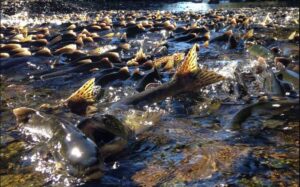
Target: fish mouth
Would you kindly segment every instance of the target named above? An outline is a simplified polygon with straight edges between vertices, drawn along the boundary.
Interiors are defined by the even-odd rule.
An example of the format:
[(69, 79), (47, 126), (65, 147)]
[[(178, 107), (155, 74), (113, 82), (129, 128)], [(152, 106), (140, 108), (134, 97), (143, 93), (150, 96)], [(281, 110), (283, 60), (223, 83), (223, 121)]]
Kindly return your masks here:
[(71, 165), (68, 166), (68, 173), (72, 176), (82, 180), (86, 182), (94, 180), (99, 180), (104, 175), (104, 171), (103, 166), (102, 164), (96, 164), (89, 167), (81, 168), (75, 166), (75, 167)]
[(100, 179), (104, 174), (103, 168), (102, 167), (98, 165), (93, 165), (95, 166), (90, 167), (85, 170), (83, 178), (87, 181), (96, 180)]

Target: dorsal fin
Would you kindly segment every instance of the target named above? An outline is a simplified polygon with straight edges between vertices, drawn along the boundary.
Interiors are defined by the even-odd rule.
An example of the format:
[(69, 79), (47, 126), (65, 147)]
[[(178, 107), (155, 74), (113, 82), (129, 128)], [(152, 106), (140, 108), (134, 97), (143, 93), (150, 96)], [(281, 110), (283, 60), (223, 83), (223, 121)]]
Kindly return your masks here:
[(82, 99), (88, 102), (94, 102), (95, 97), (94, 94), (95, 78), (93, 78), (89, 80), (69, 97), (69, 98), (65, 100), (68, 101), (75, 99), (78, 100), (78, 99)]
[[(197, 54), (196, 47), (197, 49), (197, 44), (195, 44), (190, 50), (187, 55), (182, 64), (178, 67), (174, 77), (177, 81), (183, 81), (186, 87), (186, 91), (195, 89), (196, 87), (200, 88), (217, 82), (225, 79), (224, 78), (224, 77), (220, 75), (213, 71), (210, 71), (206, 69), (202, 69), (198, 67), (197, 58)], [(188, 77), (185, 75), (193, 75), (191, 79), (185, 79)]]
[(197, 61), (197, 54), (196, 47), (197, 49), (197, 44), (194, 44), (194, 45), (190, 50), (186, 56), (184, 60), (181, 65), (177, 68), (175, 75), (176, 76), (185, 75), (187, 74), (196, 72), (199, 69)]
[(142, 60), (146, 59), (146, 55), (143, 51), (143, 50), (142, 46), (136, 54), (135, 57), (136, 61), (138, 61), (138, 62)]
[(209, 46), (209, 40), (208, 40), (204, 42), (203, 46), (206, 48), (210, 47)]

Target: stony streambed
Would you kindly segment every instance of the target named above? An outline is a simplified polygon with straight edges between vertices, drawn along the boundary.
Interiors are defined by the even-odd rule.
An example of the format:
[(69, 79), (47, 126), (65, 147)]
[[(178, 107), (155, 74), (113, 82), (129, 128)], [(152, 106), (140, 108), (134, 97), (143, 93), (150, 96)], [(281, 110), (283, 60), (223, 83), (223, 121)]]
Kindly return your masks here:
[[(1, 151), (1, 164), (0, 168), (1, 186), (64, 186), (68, 185), (99, 186), (281, 186), (297, 186), (299, 182), (299, 107), (298, 103), (299, 97), (299, 8), (243, 8), (245, 9), (213, 10), (206, 13), (194, 12), (144, 11), (108, 11), (34, 16), (23, 13), (5, 17), (1, 24)], [(126, 117), (130, 124), (141, 123), (149, 127), (145, 132), (138, 134), (135, 141), (131, 143), (127, 149), (105, 160), (105, 174), (101, 179), (89, 182), (70, 176), (59, 166), (59, 162), (47, 150), (47, 142), (34, 141), (30, 133), (22, 133), (21, 127), (17, 126), (12, 110), (17, 107), (25, 106), (40, 110), (48, 104), (56, 104), (67, 98), (87, 80), (95, 77), (102, 92), (83, 117), (108, 112), (107, 104), (128, 97), (144, 90), (148, 83), (163, 84), (170, 81), (179, 63), (156, 65), (159, 59), (179, 52), (186, 53), (195, 43), (199, 45), (197, 62), (201, 68), (207, 68), (225, 76), (225, 80), (207, 87), (165, 99), (142, 108), (129, 107), (112, 113), (117, 117)], [(72, 121), (74, 116), (71, 111), (65, 110), (62, 114), (66, 120)], [(136, 54), (142, 50), (145, 56), (139, 60)], [(150, 81), (141, 80), (146, 76), (151, 77)], [(158, 75), (152, 72), (156, 66)], [(117, 75), (107, 78), (112, 72)], [(159, 117), (151, 114), (160, 113)]]

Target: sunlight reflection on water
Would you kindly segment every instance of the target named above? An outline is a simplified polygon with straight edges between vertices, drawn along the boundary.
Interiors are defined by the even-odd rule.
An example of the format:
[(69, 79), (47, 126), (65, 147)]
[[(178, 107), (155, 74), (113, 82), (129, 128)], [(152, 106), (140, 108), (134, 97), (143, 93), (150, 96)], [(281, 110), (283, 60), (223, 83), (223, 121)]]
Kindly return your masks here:
[(166, 3), (161, 3), (161, 7), (155, 7), (161, 10), (174, 11), (172, 12), (191, 11), (208, 12), (209, 10), (219, 8), (233, 8), (254, 7), (260, 7), (265, 6), (269, 7), (286, 6), (292, 6), (293, 4), (292, 2), (286, 1), (281, 2), (273, 1), (263, 2), (265, 3), (259, 2), (232, 2), (225, 0), (217, 4), (209, 4), (206, 2), (201, 3), (199, 2), (186, 2)]
[(215, 5), (211, 5), (206, 3), (202, 3), (184, 2), (178, 2), (176, 3), (164, 4), (162, 8), (163, 10), (174, 11), (195, 11), (206, 12), (210, 10), (211, 9), (215, 8)]

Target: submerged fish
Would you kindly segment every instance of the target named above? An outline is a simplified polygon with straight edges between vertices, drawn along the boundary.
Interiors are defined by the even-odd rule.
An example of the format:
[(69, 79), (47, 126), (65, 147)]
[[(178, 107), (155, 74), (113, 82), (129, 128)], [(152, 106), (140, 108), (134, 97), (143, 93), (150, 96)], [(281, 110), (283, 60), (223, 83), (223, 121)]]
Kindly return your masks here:
[(299, 90), (299, 73), (293, 71), (288, 69), (287, 69), (280, 71), (280, 73), (278, 73), (282, 75), (282, 79), (285, 81), (287, 81), (293, 85), (294, 88), (295, 86), (295, 90)]
[(262, 101), (249, 105), (243, 108), (236, 113), (231, 122), (231, 127), (233, 130), (237, 130), (241, 129), (242, 123), (249, 117), (254, 113), (257, 114), (257, 113), (262, 115), (264, 114), (273, 116), (282, 114), (287, 111), (291, 111), (291, 110), (295, 109), (299, 112), (299, 99), (295, 99), (291, 100), (280, 100)]
[(267, 59), (271, 59), (274, 56), (271, 51), (263, 46), (259, 45), (254, 45), (250, 47), (249, 46), (248, 50), (250, 54), (256, 57), (262, 57)]
[(100, 86), (105, 87), (111, 83), (116, 80), (125, 80), (129, 78), (130, 76), (130, 74), (127, 66), (126, 66), (122, 68), (120, 68), (118, 72), (113, 72), (100, 77), (97, 77), (96, 82), (97, 85), (102, 85)]

